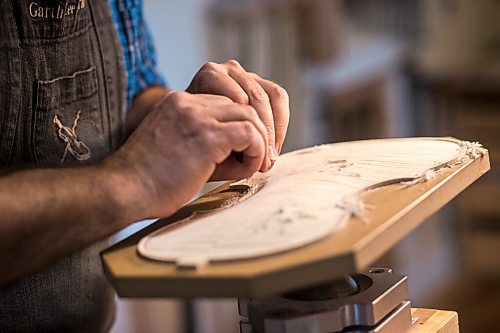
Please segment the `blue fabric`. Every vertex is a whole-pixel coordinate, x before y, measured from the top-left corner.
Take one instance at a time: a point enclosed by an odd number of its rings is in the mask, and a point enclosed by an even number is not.
[[[142,4],[142,0],[110,0],[113,18],[122,47],[126,67],[128,88],[127,93],[127,101],[129,106],[136,95],[146,88],[152,86],[158,85],[165,86],[165,81],[159,73],[156,64],[156,55],[151,34],[143,17]]]

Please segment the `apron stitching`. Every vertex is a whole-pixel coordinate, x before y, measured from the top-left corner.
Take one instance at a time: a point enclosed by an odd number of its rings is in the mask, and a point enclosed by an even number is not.
[[[81,110],[79,110],[73,122],[73,126],[71,128],[64,126],[56,114],[53,120],[54,124],[58,127],[58,134],[59,138],[63,140],[66,144],[65,151],[61,160],[61,164],[64,162],[68,152],[76,159],[79,161],[89,160],[91,156],[91,150],[84,142],[80,141],[76,132],[79,119],[80,121]]]
[[[107,120],[108,124],[110,148],[112,152],[115,148],[114,144],[113,131],[112,121],[111,116],[110,93],[110,88],[106,82],[108,78],[107,71],[107,67],[105,61],[105,56],[103,50],[103,44],[101,38],[102,31],[96,23],[96,17],[94,11],[93,4],[89,1],[89,10],[91,19],[93,23],[96,28],[95,30],[96,40],[99,50],[100,55],[103,74],[104,86],[104,92],[106,97],[106,101],[105,101],[108,112],[107,113]],[[102,116],[102,109],[101,111],[101,118]],[[106,5],[109,6],[109,3]]]

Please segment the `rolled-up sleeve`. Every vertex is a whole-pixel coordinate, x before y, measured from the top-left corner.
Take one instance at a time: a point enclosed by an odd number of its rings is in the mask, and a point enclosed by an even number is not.
[[[166,81],[160,73],[157,64],[157,58],[152,35],[143,16],[142,0],[110,0],[113,18],[117,30],[121,45],[127,74],[127,99],[129,107],[135,96],[145,89],[152,86],[166,86]]]

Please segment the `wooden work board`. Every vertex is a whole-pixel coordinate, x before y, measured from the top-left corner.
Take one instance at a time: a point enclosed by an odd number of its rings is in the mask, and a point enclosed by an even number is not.
[[[362,197],[364,204],[370,208],[364,216],[365,220],[353,217],[340,230],[314,243],[286,252],[259,258],[243,260],[211,263],[197,270],[179,269],[175,264],[147,259],[137,253],[137,243],[145,236],[158,229],[187,217],[197,211],[205,211],[218,208],[225,200],[243,195],[237,190],[230,190],[228,184],[222,186],[187,205],[172,216],[158,221],[148,227],[106,250],[101,254],[105,272],[118,294],[123,297],[236,297],[253,298],[312,285],[361,270],[367,267],[483,174],[489,170],[489,158],[487,152],[481,156],[463,163],[449,166],[440,172],[438,176],[421,183],[410,186],[397,183],[377,188],[366,192]]]

